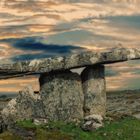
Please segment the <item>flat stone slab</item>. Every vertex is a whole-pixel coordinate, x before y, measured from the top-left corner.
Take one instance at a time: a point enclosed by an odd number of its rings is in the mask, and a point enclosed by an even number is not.
[[[52,71],[60,70],[64,70],[69,69],[76,68],[93,65],[100,64],[107,64],[125,61],[137,59],[140,59],[140,49],[132,48],[114,48],[109,51],[103,52],[95,52],[89,51],[91,52],[86,52],[78,54],[73,54],[69,56],[52,58],[37,59],[29,61],[22,61],[11,64],[1,64],[0,67],[0,73],[8,72],[9,74],[14,75],[18,73],[22,73],[26,74],[26,73],[30,74],[39,73],[44,73]],[[10,79],[10,76],[9,77]]]

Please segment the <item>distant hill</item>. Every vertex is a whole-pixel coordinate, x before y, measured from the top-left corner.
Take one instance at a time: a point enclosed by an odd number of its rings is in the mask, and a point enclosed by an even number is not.
[[[125,90],[111,91],[107,91],[107,94],[126,94],[129,93],[127,94],[136,93],[138,94],[139,93],[140,95],[140,89],[137,89],[133,90]]]

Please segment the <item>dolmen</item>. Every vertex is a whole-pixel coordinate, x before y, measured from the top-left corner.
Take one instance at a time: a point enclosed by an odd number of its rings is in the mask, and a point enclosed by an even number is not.
[[[106,111],[106,90],[105,73],[105,69],[104,65],[114,63],[120,62],[137,59],[140,59],[140,49],[128,48],[114,48],[109,51],[103,52],[84,52],[77,54],[73,54],[68,56],[52,58],[47,58],[39,59],[28,61],[24,61],[8,64],[4,64],[0,65],[0,71],[1,79],[7,78],[11,78],[17,76],[40,74],[39,82],[40,86],[39,94],[35,94],[31,86],[27,87],[19,92],[18,96],[10,101],[7,106],[3,109],[2,114],[5,123],[15,122],[19,120],[30,119],[40,120],[44,120],[44,122],[51,121],[77,122],[79,122],[82,120],[85,122],[83,126],[86,130],[94,129],[93,124],[97,128],[102,126],[102,120],[105,115]],[[81,68],[81,67],[85,69],[80,73],[82,74],[75,73],[71,71],[72,69]]]

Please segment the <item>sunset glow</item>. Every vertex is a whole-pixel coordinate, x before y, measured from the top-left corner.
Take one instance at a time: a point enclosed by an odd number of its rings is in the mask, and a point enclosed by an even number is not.
[[[90,50],[91,51],[104,51],[110,48],[115,47],[121,47],[140,48],[140,0],[68,0],[21,0],[1,0],[0,3],[0,63],[4,63],[44,58],[45,57],[51,57],[64,55],[68,55],[72,53],[77,53],[77,52]],[[120,63],[106,66],[107,84],[107,90],[136,89],[140,88],[140,63],[137,59],[137,61],[133,61],[124,63]],[[30,76],[26,78],[17,78],[6,80],[0,80],[0,93],[9,92],[16,92],[28,85],[33,85],[34,90],[38,90],[38,77]],[[53,45],[60,45],[57,48]],[[67,47],[67,45],[71,45],[71,47]]]

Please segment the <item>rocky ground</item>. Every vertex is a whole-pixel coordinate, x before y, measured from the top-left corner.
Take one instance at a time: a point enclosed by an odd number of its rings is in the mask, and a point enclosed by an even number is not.
[[[109,119],[109,121],[111,116],[111,121],[112,119],[114,120],[119,119],[126,116],[135,116],[135,117],[140,119],[140,90],[136,90],[134,91],[124,91],[108,92],[107,95],[107,117],[108,115],[107,120]],[[36,131],[33,130],[35,129],[31,129],[31,132],[30,130],[17,127],[13,127],[15,128],[10,128],[10,129],[12,133],[17,135],[22,136],[27,139],[28,138],[34,139],[35,135],[36,135]],[[8,96],[0,96],[0,112],[12,98]],[[0,133],[4,131],[4,129],[5,131],[7,126],[4,123],[0,117],[0,122],[1,126],[0,129]],[[31,127],[33,125],[29,123],[28,125]],[[14,136],[13,136],[14,138],[16,137]],[[11,136],[11,133],[10,134]]]
[[[123,115],[134,115],[139,116],[140,114],[140,90],[137,90],[133,91],[125,91],[109,92],[107,95],[107,114],[117,116],[122,114]]]
[[[0,111],[5,107],[10,100],[16,96],[16,94],[12,94],[14,95],[0,95]]]
[[[138,115],[139,117],[140,111],[140,90],[135,90],[131,91],[130,90],[126,91],[118,91],[108,92],[107,95],[107,114],[110,115],[114,115],[116,116],[122,114],[130,115],[132,114],[137,116]],[[6,106],[6,105],[12,98],[8,96],[0,96],[0,110],[1,112],[2,108]]]

